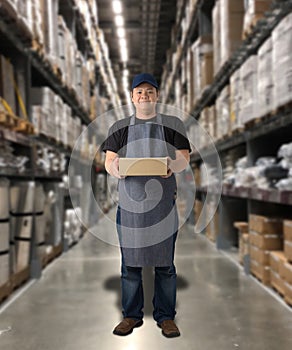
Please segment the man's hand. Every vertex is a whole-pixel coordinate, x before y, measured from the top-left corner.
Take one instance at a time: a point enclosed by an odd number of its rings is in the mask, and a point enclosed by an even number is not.
[[[117,153],[111,151],[107,151],[106,153],[105,166],[106,169],[109,174],[119,179],[125,178],[124,177],[119,175],[119,157]]]
[[[172,168],[171,170],[172,160],[170,157],[167,157],[167,175],[163,175],[160,177],[165,178],[169,178],[173,173]]]

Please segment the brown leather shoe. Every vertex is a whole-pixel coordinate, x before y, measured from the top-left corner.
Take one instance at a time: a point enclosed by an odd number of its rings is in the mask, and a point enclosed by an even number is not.
[[[123,336],[125,336],[131,333],[132,333],[133,329],[138,327],[142,326],[143,322],[143,320],[136,320],[129,318],[124,318],[115,328],[113,331],[113,334]]]
[[[162,329],[162,333],[165,337],[170,338],[176,337],[180,336],[180,332],[178,328],[173,320],[166,320],[157,325]]]

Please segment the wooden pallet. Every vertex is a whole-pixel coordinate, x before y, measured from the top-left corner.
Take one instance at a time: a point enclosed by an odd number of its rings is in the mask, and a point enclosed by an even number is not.
[[[229,133],[230,137],[241,134],[244,132],[245,128],[243,127],[238,127],[234,129]]]
[[[15,273],[11,276],[12,290],[16,290],[15,289],[20,287],[21,286],[26,282],[27,282],[30,277],[30,271],[29,266]]]
[[[268,281],[264,279],[263,278],[257,271],[251,271],[251,273],[253,276],[254,277],[261,283],[266,286],[270,287],[271,286],[270,281]]]
[[[264,119],[264,117],[258,117],[256,118],[255,118],[251,120],[250,120],[243,125],[245,125],[245,129],[250,129],[261,123]]]
[[[245,40],[253,34],[251,33],[253,33],[258,21],[263,18],[264,15],[262,14],[255,14],[248,24],[247,25],[243,30],[242,37],[243,40]]]
[[[6,299],[8,298],[12,291],[13,290],[11,281],[10,280],[8,281],[4,284],[0,286],[0,303]]]
[[[291,307],[292,307],[292,299],[291,299],[286,296],[284,296],[284,299],[287,304]]]
[[[12,127],[12,131],[13,129],[16,133],[17,132],[23,133],[27,135],[31,135],[35,134],[34,126],[28,121],[27,120],[16,117],[15,120],[15,126]]]
[[[44,46],[35,39],[32,39],[31,44],[31,50],[43,59],[45,58],[45,55]]]
[[[62,81],[63,76],[62,71],[58,65],[54,64],[53,63],[52,68],[53,73],[60,81],[61,83]]]
[[[44,254],[41,258],[42,267],[44,268],[46,266],[55,259],[62,254],[63,250],[63,246],[61,242],[58,246],[53,246],[51,252],[47,254]]]
[[[16,126],[16,122],[15,117],[14,117],[6,112],[2,111],[0,113],[0,125],[1,125],[9,129],[10,129]]]

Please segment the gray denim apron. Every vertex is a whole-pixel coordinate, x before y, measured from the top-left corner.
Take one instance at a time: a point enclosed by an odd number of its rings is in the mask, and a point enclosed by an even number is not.
[[[174,245],[178,228],[178,219],[175,201],[176,189],[177,189],[175,177],[173,173],[169,178],[165,179],[159,176],[129,176],[124,179],[119,180],[119,205],[117,215],[117,226],[121,248],[123,261],[126,266],[140,267],[147,266],[171,266],[174,254]],[[157,123],[147,122],[140,124],[135,124],[135,116],[132,116],[128,130],[128,135],[126,152],[125,156],[130,158],[141,157],[164,157],[168,155],[161,115],[157,114]]]

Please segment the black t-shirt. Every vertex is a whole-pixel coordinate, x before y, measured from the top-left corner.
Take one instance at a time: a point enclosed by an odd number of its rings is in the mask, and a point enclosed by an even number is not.
[[[175,153],[174,149],[180,150],[187,149],[191,152],[190,144],[186,136],[185,128],[183,122],[178,118],[174,116],[161,115],[162,119],[162,123],[164,130],[165,140],[168,147],[168,153],[171,158],[175,158]],[[105,152],[108,150],[119,154],[120,157],[124,157],[125,155],[128,136],[128,127],[130,123],[131,117],[127,117],[114,123],[110,129],[107,138],[102,146],[103,151]],[[157,117],[146,120],[135,118],[135,124],[141,124],[147,122],[157,123]]]

